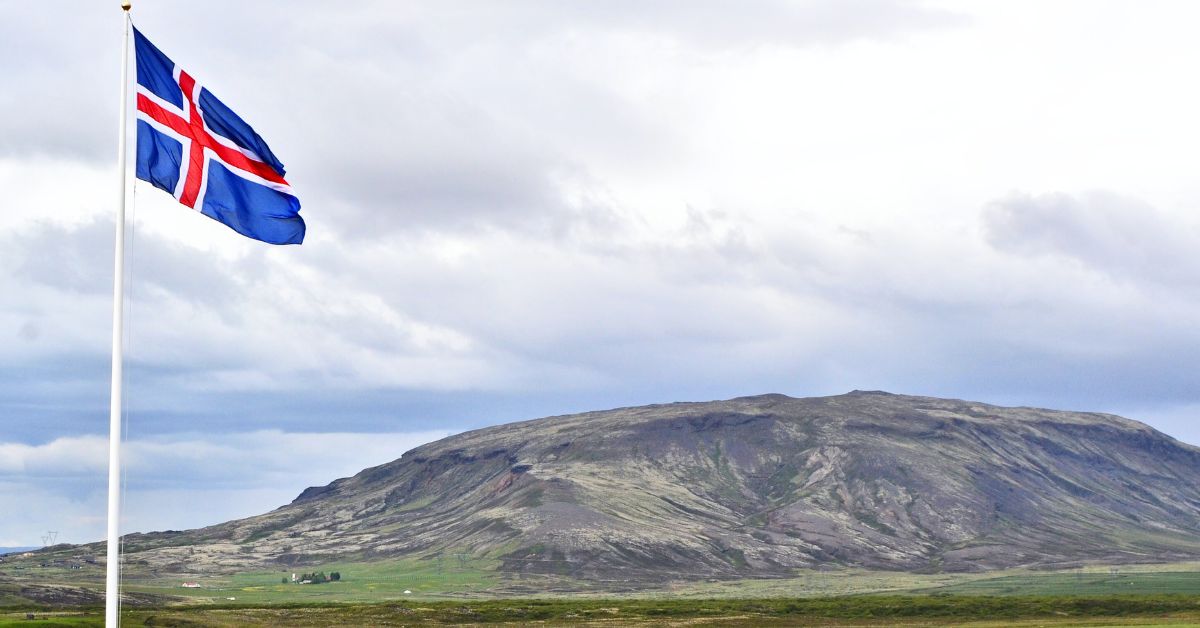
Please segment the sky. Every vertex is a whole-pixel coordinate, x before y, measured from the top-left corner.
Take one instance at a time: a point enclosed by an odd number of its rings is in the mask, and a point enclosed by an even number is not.
[[[1193,79],[1200,7],[1191,2],[804,0],[458,1],[265,2],[136,0],[132,18],[146,36],[253,125],[284,163],[309,228],[303,246],[274,247],[240,237],[145,184],[136,185],[130,209],[126,365],[126,532],[190,528],[273,510],[303,490],[393,459],[411,447],[460,431],[520,419],[648,403],[720,399],[772,392],[811,397],[864,389],[1121,414],[1200,445],[1200,217],[1200,84]],[[51,529],[66,543],[103,538],[121,21],[118,1],[0,2],[0,190],[0,545],[35,545]]]

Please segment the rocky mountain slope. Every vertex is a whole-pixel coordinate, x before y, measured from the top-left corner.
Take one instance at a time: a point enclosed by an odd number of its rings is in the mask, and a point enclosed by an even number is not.
[[[467,432],[413,450],[394,461],[304,492],[292,503],[264,515],[192,531],[133,535],[125,541],[129,561],[168,571],[198,561],[227,570],[313,564],[330,559],[377,559],[458,554],[494,559],[505,572],[560,574],[595,580],[774,576],[827,563],[899,570],[980,570],[1025,565],[1064,566],[1085,562],[1159,562],[1200,558],[1200,451],[1136,422],[1110,415],[999,407],[971,402],[858,391],[840,396],[801,399],[769,395],[714,402],[659,405],[548,418]]]

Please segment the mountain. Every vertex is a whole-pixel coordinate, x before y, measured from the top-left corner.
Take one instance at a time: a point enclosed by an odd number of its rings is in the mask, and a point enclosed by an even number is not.
[[[857,391],[845,395],[803,399],[769,395],[700,403],[677,403],[546,418],[463,433],[411,450],[397,460],[303,492],[290,504],[263,515],[191,531],[132,535],[125,540],[128,560],[165,572],[199,562],[226,570],[317,564],[333,559],[376,560],[462,554],[495,560],[502,572],[559,574],[582,579],[660,582],[665,578],[773,577],[828,563],[891,570],[970,571],[1020,566],[1067,566],[1088,562],[1162,562],[1200,558],[1200,451],[1136,422],[1111,415],[1000,407],[973,402]]]

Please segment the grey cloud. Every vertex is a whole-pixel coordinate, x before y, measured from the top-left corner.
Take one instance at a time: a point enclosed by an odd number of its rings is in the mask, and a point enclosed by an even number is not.
[[[111,158],[116,153],[120,39],[121,34],[119,17],[101,9],[101,3],[73,2],[53,5],[6,2],[3,6],[5,18],[0,25],[0,53],[5,60],[5,88],[0,95],[0,156],[57,155],[89,160]],[[110,14],[110,20],[99,19],[101,14]],[[104,34],[101,22],[110,25]]]
[[[311,246],[287,249],[290,254],[274,259],[264,246],[249,246],[236,258],[206,254],[196,248],[151,236],[131,238],[127,357],[130,372],[139,377],[129,385],[143,391],[144,410],[173,408],[172,395],[247,389],[295,390],[309,385],[356,388],[398,384],[454,388],[479,384],[503,372],[503,366],[485,363],[490,350],[440,323],[427,322],[381,302],[367,285],[355,287],[336,276],[314,284],[305,266]],[[6,342],[0,340],[0,352],[31,365],[38,359],[104,364],[108,351],[111,275],[111,225],[101,219],[76,226],[45,224],[0,236],[0,259],[13,273],[0,276],[5,291],[25,297],[0,308],[0,328],[12,331]],[[41,372],[49,386],[66,386],[66,370],[59,372]],[[103,390],[101,373],[96,375],[92,400]]]
[[[941,382],[949,393],[995,399],[1018,390],[1036,390],[1039,397],[1102,398],[1087,382],[1106,382],[1102,392],[1115,400],[1154,390],[1160,397],[1188,400],[1189,347],[1200,347],[1200,338],[1179,325],[1195,309],[1185,302],[1163,302],[1149,309],[1140,297],[1098,286],[1071,286],[1073,265],[1053,266],[1031,282],[1023,269],[1026,256],[979,256],[975,242],[946,237],[925,240],[879,231],[866,233],[798,221],[791,230],[755,223],[735,213],[696,209],[678,231],[642,241],[622,223],[554,239],[479,231],[450,238],[417,233],[389,237],[369,246],[330,242],[288,250],[285,265],[255,253],[242,260],[207,259],[186,248],[146,239],[135,294],[131,387],[147,422],[164,425],[175,419],[235,426],[248,414],[279,424],[310,425],[329,415],[347,421],[388,415],[389,404],[407,408],[403,391],[440,390],[451,406],[470,398],[495,400],[501,391],[525,397],[530,414],[555,408],[546,400],[567,394],[616,404],[655,400],[666,391],[675,398],[781,390],[788,393],[839,392],[847,372],[875,387],[921,391],[932,381]],[[65,353],[43,352],[45,388],[40,397],[27,391],[11,399],[43,399],[64,380],[53,369],[54,358],[95,365],[89,391],[74,398],[103,412],[108,303],[106,289],[74,302],[70,319],[51,316],[60,301],[24,303],[23,308],[47,318],[15,317],[9,335],[13,346],[60,342],[71,325],[86,327],[92,340]],[[55,246],[94,247],[77,255],[107,268],[108,226],[99,222],[75,228],[42,227],[4,247],[5,255]],[[23,274],[20,280],[70,294],[88,283],[52,264]],[[368,391],[394,392],[365,405],[329,403],[313,413],[315,397],[358,396]],[[438,252],[450,242],[466,251],[464,259],[443,259]],[[36,341],[21,340],[20,329],[32,319],[42,332]],[[1037,256],[1059,260],[1058,250],[1038,243]]]
[[[78,225],[43,223],[24,230],[0,234],[0,255],[22,280],[67,292],[98,296],[112,294],[113,221],[97,219]],[[213,305],[230,303],[235,298],[235,290],[239,282],[253,282],[262,277],[265,271],[261,251],[252,250],[234,274],[233,268],[199,254],[193,249],[180,247],[152,237],[139,237],[131,227],[127,235],[127,264],[139,289],[147,291],[142,297],[166,294],[192,302]]]
[[[100,431],[107,413],[109,363],[107,358],[82,349],[77,352],[56,351],[44,356],[10,359],[9,364],[0,369],[0,420],[3,424],[3,438],[25,442],[55,438],[61,436]],[[7,343],[8,339],[0,339],[0,347]],[[53,329],[46,329],[45,334],[53,333]]]
[[[518,226],[557,210],[562,202],[553,180],[558,164],[568,161],[551,149],[495,122],[482,109],[459,103],[440,106],[427,100],[397,110],[391,93],[374,94],[356,109],[372,118],[352,126],[338,125],[312,130],[318,154],[302,150],[297,156],[297,170],[318,176],[320,185],[306,201],[311,213],[333,209],[337,220],[325,221],[328,227],[344,234],[360,237],[413,229],[469,229],[492,225]]]
[[[986,240],[998,250],[1021,255],[1052,255],[1068,258],[1118,279],[1181,286],[1197,287],[1200,283],[1200,263],[1196,263],[1194,252],[1200,244],[1200,233],[1195,224],[1173,219],[1151,205],[1136,199],[1105,192],[1093,192],[1079,196],[1057,193],[1036,196],[1017,194],[990,203],[983,212],[983,227]]]
[[[627,156],[628,160],[651,159],[677,141],[664,128],[583,68],[558,67],[563,52],[603,55],[613,32],[672,37],[702,50],[762,44],[799,46],[884,37],[957,23],[954,15],[916,3],[891,0],[764,2],[743,6],[719,2],[621,2],[593,5],[538,1],[499,4],[484,2],[435,6],[416,2],[290,3],[287,10],[226,0],[180,23],[181,3],[141,3],[134,9],[135,20],[165,49],[254,123],[288,164],[309,212],[327,217],[326,227],[360,239],[401,229],[469,229],[499,227],[555,232],[575,220],[560,188],[561,180],[588,176],[572,158],[582,143]],[[101,162],[111,159],[114,144],[120,12],[102,3],[77,1],[16,9],[0,30],[0,54],[19,61],[9,66],[18,87],[0,98],[0,155],[48,153]]]
[[[16,365],[4,378],[2,408],[9,413],[42,417],[37,422],[55,434],[61,421],[47,417],[56,413],[73,420],[90,411],[102,410],[106,402],[111,312],[113,225],[105,219],[69,226],[46,223],[0,234],[0,261],[11,271],[0,275],[0,288],[18,297],[0,306],[0,331],[11,325],[11,336],[0,340],[0,352]],[[185,353],[191,374],[245,365],[247,358],[240,344],[213,345],[222,342],[221,327],[243,326],[248,294],[263,293],[269,268],[260,249],[252,249],[240,260],[232,261],[152,237],[128,237],[128,366],[140,376],[135,385],[153,388],[181,375],[173,368]]]
[[[352,119],[309,130],[325,137],[312,143],[322,151],[297,163],[326,177],[317,198],[345,202],[344,222],[330,226],[378,236],[382,229],[501,227],[560,231],[575,219],[560,187],[561,181],[587,182],[588,174],[572,155],[597,150],[618,155],[626,162],[670,160],[687,140],[670,135],[666,125],[644,113],[645,103],[627,102],[603,82],[616,76],[590,76],[590,69],[565,67],[553,51],[558,48],[576,56],[593,47],[598,55],[613,44],[600,39],[606,33],[627,31],[681,38],[699,50],[756,44],[805,45],[880,36],[951,23],[952,16],[911,3],[867,0],[855,2],[768,2],[736,7],[724,3],[628,2],[591,6],[549,2],[481,3],[443,8],[415,33],[402,10],[383,20],[399,27],[399,37],[382,35],[371,56],[346,65],[345,59],[314,55],[310,75],[330,84],[314,92],[323,111],[352,110]],[[414,46],[421,49],[422,66],[409,61]],[[568,43],[571,37],[582,37],[582,43]],[[381,61],[391,76],[379,72]]]

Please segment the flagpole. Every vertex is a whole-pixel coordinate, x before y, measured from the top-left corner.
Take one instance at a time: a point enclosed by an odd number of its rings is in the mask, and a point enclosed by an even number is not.
[[[124,32],[122,54],[120,116],[118,150],[118,173],[119,185],[115,229],[112,352],[109,441],[105,622],[106,628],[117,628],[119,624],[119,595],[120,573],[119,555],[121,478],[120,455],[122,416],[123,362],[123,325],[125,218],[127,178],[127,145],[129,41],[130,23],[128,17],[132,2],[126,0],[121,3]]]

